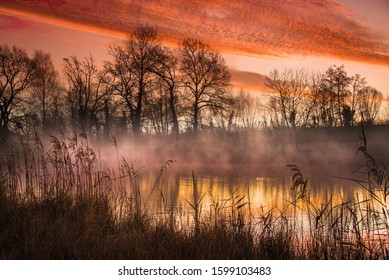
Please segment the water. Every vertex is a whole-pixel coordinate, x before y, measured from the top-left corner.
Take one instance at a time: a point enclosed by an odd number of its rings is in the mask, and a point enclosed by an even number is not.
[[[198,174],[174,174],[168,173],[159,177],[154,173],[150,172],[147,174],[143,174],[136,178],[136,183],[140,190],[141,195],[142,207],[158,219],[174,210],[180,220],[180,225],[190,224],[193,220],[194,208],[196,204],[201,211],[201,215],[208,216],[218,211],[226,216],[231,216],[233,211],[242,205],[241,210],[247,216],[249,215],[257,219],[261,214],[276,210],[284,215],[292,215],[292,211],[296,197],[292,190],[292,176],[269,177],[243,176],[242,177]],[[318,209],[330,200],[334,206],[353,199],[358,196],[361,198],[366,195],[366,191],[357,183],[339,179],[331,178],[309,177],[307,185],[307,195],[314,206]],[[131,196],[132,189],[128,188],[127,193]],[[304,210],[297,208],[301,215]]]

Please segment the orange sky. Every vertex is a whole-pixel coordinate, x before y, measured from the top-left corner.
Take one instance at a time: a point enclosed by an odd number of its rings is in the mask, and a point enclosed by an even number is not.
[[[28,50],[41,49],[51,52],[56,62],[60,64],[63,57],[75,54],[81,56],[91,53],[99,60],[109,59],[106,50],[108,44],[119,43],[126,33],[139,23],[148,23],[156,26],[165,42],[173,43],[185,37],[196,37],[213,45],[222,51],[231,68],[235,69],[236,83],[243,86],[247,82],[248,88],[253,88],[251,82],[255,82],[255,74],[251,73],[264,74],[275,68],[304,68],[315,71],[322,71],[334,64],[344,64],[349,74],[361,73],[370,83],[388,96],[389,56],[389,11],[388,0],[364,1],[339,0],[338,2],[326,0],[289,1],[251,0],[210,0],[206,1],[194,0],[150,0],[146,1],[118,0],[114,1],[102,0],[0,0],[0,42],[18,45]]]

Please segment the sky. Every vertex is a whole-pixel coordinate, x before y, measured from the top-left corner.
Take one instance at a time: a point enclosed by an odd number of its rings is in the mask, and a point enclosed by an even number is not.
[[[30,54],[37,48],[51,53],[56,65],[60,70],[63,58],[74,54],[81,58],[92,54],[96,61],[108,60],[107,47],[111,44],[119,44],[136,25],[146,23],[157,27],[163,44],[172,45],[187,37],[194,37],[200,39],[221,51],[231,70],[234,86],[256,92],[263,91],[263,76],[274,69],[301,68],[315,72],[324,71],[333,64],[339,65],[344,64],[349,75],[360,74],[366,78],[369,84],[382,92],[385,96],[389,96],[389,1],[385,0],[373,0],[369,1],[357,0],[283,0],[233,0],[150,0],[146,1],[126,0],[40,0],[0,0],[0,42],[25,48]]]

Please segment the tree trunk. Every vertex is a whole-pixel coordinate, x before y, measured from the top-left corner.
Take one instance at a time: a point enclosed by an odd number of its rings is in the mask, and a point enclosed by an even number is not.
[[[194,113],[193,116],[193,131],[195,134],[198,130],[198,116],[199,110],[197,100],[196,100],[194,104],[193,109],[194,110],[193,113]]]
[[[170,89],[170,99],[169,97],[170,106],[172,117],[172,122],[173,126],[172,127],[172,131],[173,135],[175,135],[178,139],[179,133],[179,128],[177,114],[175,109],[174,94],[174,89]]]
[[[139,83],[139,92],[138,96],[137,105],[135,109],[135,111],[133,123],[133,129],[134,135],[138,136],[139,135],[141,134],[141,128],[142,106],[144,90],[143,85],[143,76],[142,74]]]

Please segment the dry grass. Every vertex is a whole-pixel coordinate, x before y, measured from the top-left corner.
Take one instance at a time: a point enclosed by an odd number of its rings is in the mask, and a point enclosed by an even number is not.
[[[229,201],[213,201],[210,211],[203,215],[201,204],[204,195],[197,193],[196,179],[193,174],[193,201],[188,201],[192,207],[193,223],[184,228],[178,225],[179,214],[171,206],[160,204],[168,209],[161,217],[156,217],[147,212],[150,194],[142,194],[137,183],[137,177],[140,171],[117,154],[118,170],[102,168],[98,158],[89,145],[84,133],[67,138],[63,135],[50,137],[50,148],[46,151],[39,137],[28,141],[21,139],[16,146],[2,147],[3,152],[0,159],[0,259],[7,259],[388,259],[389,214],[388,209],[389,184],[387,169],[379,167],[368,152],[366,138],[362,135],[363,145],[359,148],[366,160],[366,181],[354,181],[365,188],[366,196],[335,204],[331,197],[316,206],[310,200],[309,183],[296,165],[289,166],[294,174],[292,185],[293,200],[284,209],[275,208],[267,212],[259,211],[254,216],[250,203],[250,193],[242,197],[233,192]],[[173,161],[168,161],[162,166],[158,179],[151,191],[158,191],[160,178]],[[125,185],[131,186],[129,193],[124,192]],[[299,226],[304,214],[304,227]]]

